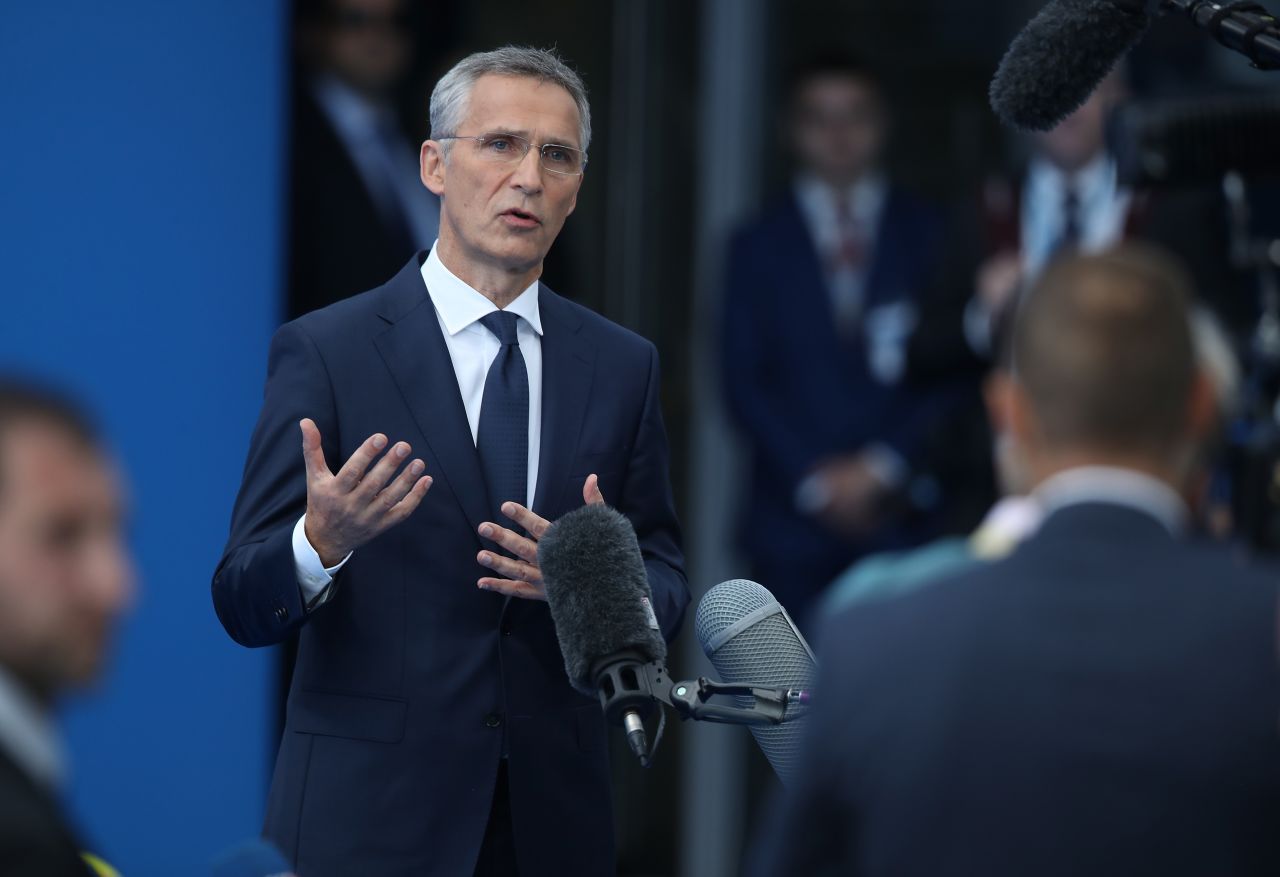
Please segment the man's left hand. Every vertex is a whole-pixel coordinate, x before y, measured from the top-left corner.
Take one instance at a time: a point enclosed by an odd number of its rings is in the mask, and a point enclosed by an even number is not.
[[[537,559],[537,543],[550,526],[550,522],[518,503],[508,502],[501,506],[501,512],[529,535],[523,536],[511,529],[489,522],[482,523],[478,529],[480,536],[495,542],[515,556],[509,557],[486,550],[480,552],[477,558],[479,563],[505,578],[485,577],[478,580],[477,584],[480,589],[496,592],[519,598],[546,601],[546,595]],[[588,504],[604,504],[604,498],[599,488],[597,476],[593,474],[586,479],[583,490],[584,502]]]

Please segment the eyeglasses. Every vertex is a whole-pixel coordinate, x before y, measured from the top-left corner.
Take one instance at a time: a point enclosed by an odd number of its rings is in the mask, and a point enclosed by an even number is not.
[[[478,136],[453,136],[436,138],[440,140],[470,140],[478,143],[478,153],[484,160],[500,163],[515,163],[523,160],[535,145],[526,139],[513,134],[491,133]],[[582,150],[569,146],[549,143],[538,145],[541,166],[549,172],[565,176],[582,176],[587,164],[587,156]]]

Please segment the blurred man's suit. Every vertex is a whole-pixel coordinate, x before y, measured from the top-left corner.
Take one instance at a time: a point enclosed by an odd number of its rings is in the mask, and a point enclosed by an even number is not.
[[[922,315],[907,344],[907,383],[920,388],[968,382],[967,405],[957,405],[920,454],[921,465],[952,490],[945,528],[965,532],[975,527],[996,498],[995,475],[989,464],[990,433],[977,386],[998,351],[997,329],[1013,313],[1010,305],[1000,314],[985,313],[974,290],[980,267],[1004,254],[1018,254],[1027,286],[1056,256],[1076,252],[1098,252],[1132,240],[1152,242],[1175,254],[1193,275],[1204,302],[1234,335],[1245,331],[1255,312],[1253,296],[1241,289],[1239,275],[1229,267],[1225,213],[1219,196],[1196,189],[1160,192],[1134,191],[1117,184],[1114,161],[1102,154],[1079,175],[1088,180],[1068,217],[1065,174],[1043,160],[1035,160],[1020,174],[989,179],[975,198],[952,216],[939,268],[925,287]]]
[[[1037,534],[1005,561],[976,568],[904,598],[851,609],[835,617],[822,637],[820,699],[793,797],[758,861],[758,875],[1141,875],[1280,874],[1280,677],[1277,672],[1277,569],[1246,570],[1225,549],[1197,543],[1177,532],[1176,514],[1148,500],[1159,488],[1124,497],[1112,488],[1056,505]]]
[[[51,731],[43,727],[36,711],[31,708],[14,680],[0,667],[0,874],[21,877],[85,877],[90,873],[79,853],[79,846],[66,824],[57,801],[57,787],[49,769],[56,760],[56,748]]]
[[[506,774],[520,875],[607,874],[614,868],[606,730],[598,703],[570,688],[547,605],[478,590],[479,523],[491,519],[482,471],[439,320],[419,269],[427,254],[421,252],[386,285],[284,325],[273,341],[262,415],[254,434],[226,554],[214,579],[215,604],[228,631],[241,643],[264,646],[301,631],[286,724],[268,805],[266,832],[305,875],[471,875],[485,834],[500,767]],[[542,324],[542,440],[533,510],[551,521],[580,504],[586,475],[596,473],[605,498],[634,522],[654,593],[655,611],[668,638],[677,630],[688,598],[667,471],[668,449],[659,409],[656,353],[651,344],[542,287],[538,299]],[[317,421],[327,461],[344,461],[375,431],[409,441],[436,481],[413,516],[355,552],[334,582],[334,597],[307,614],[296,577],[290,536],[307,500],[297,421],[304,416]]]
[[[753,564],[755,574],[799,618],[810,598],[862,553],[915,543],[930,531],[912,532],[911,525],[886,527],[862,540],[848,540],[797,508],[797,491],[814,467],[835,456],[882,445],[909,465],[936,407],[935,397],[904,389],[900,383],[902,345],[916,317],[917,295],[939,242],[941,221],[932,207],[893,185],[884,184],[861,259],[861,286],[851,306],[841,302],[816,234],[812,210],[805,209],[803,184],[731,239],[722,311],[722,370],[730,411],[746,438],[752,458],[751,485],[740,533],[740,545]]]
[[[958,370],[985,371],[994,352],[988,331],[974,324],[974,279],[984,261],[1003,253],[1021,254],[1027,283],[1052,259],[1053,252],[1099,251],[1129,240],[1149,241],[1176,255],[1193,276],[1204,303],[1233,333],[1248,330],[1256,314],[1256,302],[1230,264],[1226,213],[1221,197],[1198,188],[1135,192],[1116,185],[1112,160],[1099,159],[1111,175],[1109,184],[1100,184],[1101,193],[1086,202],[1091,208],[1078,207],[1079,219],[1068,220],[1059,201],[1062,175],[1040,161],[1018,175],[988,179],[975,198],[952,216],[940,269],[926,286],[924,315],[908,344],[908,376],[923,381],[952,377]],[[1073,223],[1078,227],[1073,240],[1064,228]]]
[[[292,318],[376,286],[394,274],[415,251],[432,243],[438,218],[438,200],[417,181],[413,146],[394,123],[333,77],[327,77],[295,90],[290,157],[290,264],[288,314]]]

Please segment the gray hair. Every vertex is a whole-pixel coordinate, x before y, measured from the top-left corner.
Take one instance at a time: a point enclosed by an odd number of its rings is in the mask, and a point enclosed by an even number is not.
[[[432,139],[454,136],[465,115],[472,90],[477,80],[484,75],[495,75],[533,78],[543,82],[551,82],[565,89],[575,101],[580,117],[580,148],[585,152],[589,145],[591,134],[590,110],[585,86],[580,76],[560,59],[554,51],[518,46],[506,46],[492,51],[471,54],[454,65],[437,83],[430,97],[429,112]]]

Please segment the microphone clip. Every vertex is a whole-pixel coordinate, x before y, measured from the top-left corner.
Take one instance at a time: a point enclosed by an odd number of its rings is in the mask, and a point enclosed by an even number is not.
[[[672,683],[666,700],[683,718],[716,723],[746,725],[777,725],[785,721],[787,705],[793,698],[791,690],[756,686],[749,684],[727,684],[715,682],[700,676],[696,681]],[[736,705],[732,706],[708,703],[716,695],[753,698],[750,706]]]

